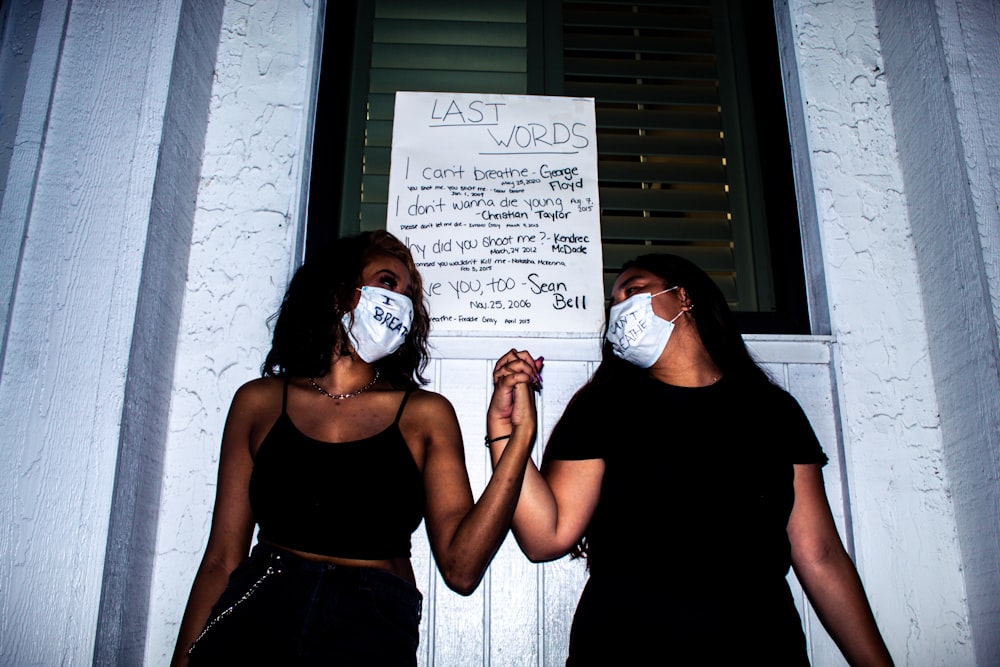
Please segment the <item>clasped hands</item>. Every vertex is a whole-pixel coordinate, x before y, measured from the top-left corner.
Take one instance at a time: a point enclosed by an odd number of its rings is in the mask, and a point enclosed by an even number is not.
[[[535,426],[536,415],[534,393],[541,390],[542,384],[541,373],[544,357],[535,358],[528,351],[512,349],[498,359],[493,370],[494,390],[487,416],[487,427],[489,432],[496,435],[507,433],[526,425]],[[504,428],[511,429],[504,432]]]

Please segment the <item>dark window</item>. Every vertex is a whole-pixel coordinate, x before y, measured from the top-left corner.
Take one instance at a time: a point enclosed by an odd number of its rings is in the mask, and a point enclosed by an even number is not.
[[[593,96],[596,105],[605,279],[607,288],[624,260],[645,252],[662,251],[685,255],[710,273],[723,290],[747,332],[806,333],[808,327],[796,206],[773,15],[769,5],[756,4],[744,14],[741,0],[689,0],[685,2],[582,2],[503,0],[483,4],[443,0],[430,4],[393,0],[363,0],[352,23],[341,13],[328,16],[315,145],[329,162],[323,172],[315,159],[310,199],[309,245],[320,243],[331,236],[384,226],[394,92],[404,90]],[[335,125],[325,139],[320,129],[325,124]]]

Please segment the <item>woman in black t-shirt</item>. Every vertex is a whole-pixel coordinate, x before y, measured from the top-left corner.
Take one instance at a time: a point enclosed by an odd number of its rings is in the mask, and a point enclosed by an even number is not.
[[[529,462],[512,528],[523,551],[533,561],[548,561],[572,552],[587,556],[590,575],[574,616],[567,665],[648,664],[732,665],[737,664],[808,665],[805,639],[785,576],[792,565],[814,608],[849,662],[855,665],[892,665],[855,568],[837,532],[825,494],[821,469],[827,460],[800,406],[789,394],[772,383],[749,355],[722,293],[709,276],[688,261],[672,255],[645,255],[627,264],[614,284],[604,359],[591,380],[575,395],[549,438],[541,473]],[[501,383],[528,374],[539,365],[528,352],[513,350],[496,362],[494,380]],[[493,409],[487,422],[490,437],[507,432],[508,426]],[[499,461],[504,442],[492,445],[493,461]],[[493,403],[504,404],[510,392],[497,392]]]

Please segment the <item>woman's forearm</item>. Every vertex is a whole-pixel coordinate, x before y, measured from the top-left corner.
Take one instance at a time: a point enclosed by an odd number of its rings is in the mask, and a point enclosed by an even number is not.
[[[796,564],[795,571],[812,605],[824,626],[843,654],[848,663],[854,666],[891,667],[893,661],[878,629],[861,581],[854,565],[847,553],[841,548],[835,548],[825,557],[814,562]]]
[[[548,561],[566,555],[575,544],[576,540],[559,539],[559,514],[557,502],[551,487],[532,460],[528,458],[525,463],[520,492],[512,518],[511,527],[520,548],[529,559],[536,562]],[[504,443],[498,443],[491,446],[491,460],[496,471],[506,451]]]
[[[494,472],[482,494],[460,523],[452,540],[445,563],[439,563],[448,585],[454,590],[462,594],[469,594],[476,588],[493,556],[509,530],[517,503],[534,439],[534,427],[513,428],[510,439],[505,439],[502,453],[494,463]]]
[[[178,633],[178,637],[171,662],[171,667],[185,667],[188,662],[187,652],[206,624],[212,608],[225,589],[230,573],[229,568],[215,561],[203,560],[196,575]]]

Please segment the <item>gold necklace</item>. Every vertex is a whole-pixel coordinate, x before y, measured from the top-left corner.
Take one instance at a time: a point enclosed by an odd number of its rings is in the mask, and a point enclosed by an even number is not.
[[[327,391],[315,381],[313,377],[308,378],[311,384],[317,391],[331,399],[337,400],[346,399],[360,395],[372,387],[376,383],[379,378],[379,371],[375,368],[374,376],[366,385],[355,391],[343,394],[334,394]]]

